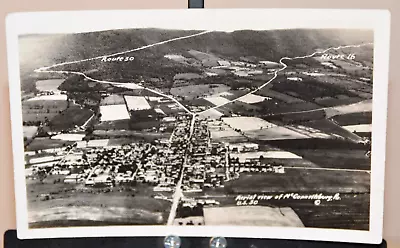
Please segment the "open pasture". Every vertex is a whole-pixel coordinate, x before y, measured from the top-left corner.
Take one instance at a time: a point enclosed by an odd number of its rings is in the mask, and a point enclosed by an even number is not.
[[[250,138],[253,139],[265,141],[270,140],[285,140],[302,139],[306,139],[310,137],[308,136],[300,133],[283,126],[276,126],[271,128],[259,130],[251,130],[245,131],[245,135]]]
[[[112,94],[102,99],[100,105],[114,105],[125,104],[124,97],[122,95]]]
[[[233,158],[238,158],[240,162],[245,162],[247,158],[248,159],[263,158],[269,158],[288,159],[301,159],[301,157],[293,153],[286,151],[258,151],[256,152],[250,152],[236,153],[232,153],[229,155]]]
[[[28,151],[35,151],[47,149],[57,148],[61,148],[74,143],[73,141],[69,141],[59,140],[48,138],[35,138],[26,148],[25,150]]]
[[[210,207],[204,208],[204,218],[205,224],[211,226],[215,225],[232,226],[264,226],[297,227],[304,227],[303,223],[294,211],[290,207],[281,208],[262,206],[233,206],[229,207]]]
[[[29,139],[31,139],[36,135],[38,128],[37,126],[23,126],[23,137]]]
[[[245,132],[247,131],[254,130],[270,129],[271,128],[276,127],[276,125],[259,118],[253,117],[247,117],[241,116],[243,117],[232,117],[222,118],[223,121],[230,126],[235,129],[238,129]]]
[[[65,131],[76,127],[77,126],[81,126],[85,124],[93,115],[94,114],[91,110],[75,105],[76,106],[71,106],[53,118],[48,125],[48,126],[51,130],[52,131]]]
[[[372,124],[358,124],[360,125],[355,125],[341,126],[345,129],[350,132],[371,133],[372,131]]]
[[[226,190],[236,193],[268,193],[295,192],[299,193],[306,192],[342,193],[370,193],[370,174],[366,171],[349,171],[345,170],[341,171],[325,170],[319,170],[305,167],[307,168],[285,168],[285,173],[283,174],[270,173],[254,174],[243,174],[236,180],[229,181],[225,185]]]
[[[348,114],[358,113],[367,112],[372,112],[372,100],[367,100],[348,105],[344,105],[325,109],[326,114],[328,118],[339,115]]]
[[[64,82],[65,79],[48,79],[46,80],[40,80],[36,82],[36,89],[40,91],[55,92],[55,93],[61,91],[57,88]]]
[[[320,167],[332,168],[347,169],[362,169],[371,170],[371,160],[366,155],[367,150],[359,149],[347,149],[339,147],[335,149],[321,149],[310,147],[311,148],[299,149],[289,149],[290,151],[299,155],[312,162]]]
[[[342,126],[351,125],[364,124],[368,124],[372,123],[372,112],[362,112],[358,113],[355,113],[339,115],[332,117],[332,118],[337,124]]]
[[[129,119],[130,117],[125,104],[120,104],[118,105],[108,105],[100,106],[100,110],[101,116],[100,120],[103,122],[106,121],[111,121]]]
[[[151,107],[147,100],[142,96],[124,96],[126,103],[127,106],[130,111],[133,110],[140,110],[151,109]]]
[[[200,97],[205,97],[213,95],[227,91],[231,88],[227,86],[222,84],[194,84],[192,85],[188,85],[175,87],[171,88],[170,92],[172,95],[181,97],[187,100],[194,99]]]

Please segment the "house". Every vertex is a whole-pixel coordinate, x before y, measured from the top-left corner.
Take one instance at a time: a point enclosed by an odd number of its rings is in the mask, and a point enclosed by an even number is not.
[[[145,179],[144,177],[144,181],[148,182],[149,183],[158,183],[159,181],[158,177],[154,174],[146,174]]]
[[[229,149],[230,151],[239,152],[244,152],[257,151],[259,149],[259,145],[255,143],[238,143],[236,144],[231,144],[229,145]]]
[[[100,175],[96,177],[95,176],[93,180],[95,185],[98,184],[111,185],[112,183],[111,177],[110,176],[106,174],[101,174],[103,175]]]
[[[282,166],[274,166],[273,169],[274,173],[278,173],[281,174],[285,173],[284,167]]]
[[[220,67],[221,66],[228,67],[232,64],[228,61],[222,60],[218,60],[220,61],[217,61]]]
[[[173,190],[172,188],[165,186],[164,186],[160,184],[160,185],[153,188],[153,191],[156,192],[172,192]]]
[[[82,178],[81,175],[77,174],[72,174],[70,175],[69,175],[65,177],[63,182],[66,183],[77,183],[81,181],[80,179]]]

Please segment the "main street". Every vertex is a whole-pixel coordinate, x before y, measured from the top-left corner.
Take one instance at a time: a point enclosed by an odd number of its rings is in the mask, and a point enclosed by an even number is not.
[[[167,225],[173,225],[179,203],[183,195],[182,188],[182,183],[186,167],[188,166],[189,158],[188,152],[187,151],[191,149],[191,139],[193,135],[194,131],[194,126],[196,118],[196,114],[195,116],[193,113],[190,125],[188,140],[189,142],[189,146],[185,149],[187,149],[185,155],[184,160],[182,164],[181,172],[178,183],[177,183],[173,197],[173,201],[171,207],[170,213],[168,218]]]

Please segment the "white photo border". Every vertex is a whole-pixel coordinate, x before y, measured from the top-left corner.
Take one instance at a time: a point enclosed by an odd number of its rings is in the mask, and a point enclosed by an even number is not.
[[[310,9],[195,9],[183,10],[134,10],[46,12],[12,13],[7,16],[6,25],[11,120],[17,219],[17,232],[20,239],[63,237],[139,236],[164,236],[173,234],[180,236],[211,236],[311,240],[366,243],[373,243],[377,244],[382,242],[384,190],[384,179],[388,85],[390,32],[390,14],[388,10]],[[28,228],[28,210],[27,206],[23,140],[18,41],[18,35],[25,34],[70,33],[129,28],[149,28],[149,27],[172,29],[210,30],[251,29],[255,30],[308,28],[315,29],[341,28],[346,29],[372,29],[374,33],[374,55],[373,120],[371,170],[370,219],[370,231],[365,231],[313,228],[222,226],[119,226],[51,228],[32,229]],[[239,21],[238,16],[242,17]]]

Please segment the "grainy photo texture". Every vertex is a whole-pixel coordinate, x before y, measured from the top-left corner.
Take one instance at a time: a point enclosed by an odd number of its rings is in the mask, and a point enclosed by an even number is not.
[[[91,225],[251,225],[339,228],[367,230],[369,226],[370,149],[372,104],[373,32],[366,30],[285,30],[263,31],[239,30],[228,33],[221,32],[144,29],[134,29],[75,34],[20,36],[21,59],[22,101],[29,217],[30,227],[45,227]],[[36,56],[41,51],[45,51],[41,57]]]
[[[106,226],[223,226],[312,228],[370,231],[372,124],[373,88],[377,86],[374,77],[374,30],[357,28],[297,28],[266,29],[236,28],[229,30],[189,29],[170,29],[151,26],[78,32],[38,33],[20,34],[18,38],[19,68],[24,155],[25,169],[27,220],[29,229]]]

